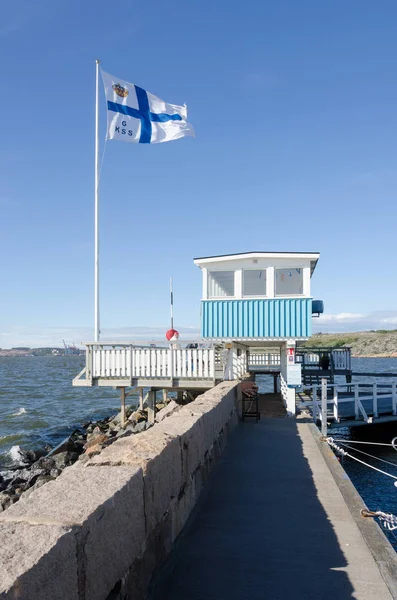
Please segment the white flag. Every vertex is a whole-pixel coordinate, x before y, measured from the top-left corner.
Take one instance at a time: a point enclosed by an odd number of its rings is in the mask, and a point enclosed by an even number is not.
[[[107,103],[108,119],[107,139],[114,139],[137,143],[157,143],[169,141],[188,136],[194,136],[194,129],[187,121],[187,106],[179,106],[167,103],[150,93],[137,86],[114,77],[102,71],[102,76],[104,84]]]

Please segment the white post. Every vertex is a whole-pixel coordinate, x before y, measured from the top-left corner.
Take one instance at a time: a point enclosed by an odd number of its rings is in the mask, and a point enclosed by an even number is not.
[[[155,420],[155,413],[156,395],[156,391],[151,389],[148,394],[147,406],[148,416],[148,423],[150,424],[154,424]]]
[[[396,385],[396,381],[393,381],[392,384],[392,399],[393,415],[396,415],[397,413],[397,400]]]
[[[359,418],[359,404],[358,406],[359,398],[359,390],[357,382],[354,386],[354,395],[355,413],[355,419],[358,420]]]
[[[378,416],[378,404],[377,399],[378,401],[377,394],[377,385],[376,381],[373,385],[373,415],[376,419]]]
[[[339,422],[338,411],[338,390],[337,385],[335,385],[334,390],[334,396],[333,400],[334,408],[334,418],[336,422]]]
[[[94,237],[94,253],[95,257],[94,282],[95,293],[94,308],[94,341],[98,343],[100,336],[100,326],[99,303],[99,199],[98,195],[99,179],[99,66],[100,62],[97,58],[96,63],[96,84],[95,107],[95,185],[95,206],[94,210],[95,214],[94,221],[95,223],[94,228],[95,232]]]
[[[327,435],[327,380],[326,378],[322,378],[321,382],[322,388],[322,425],[321,429],[322,435],[326,437]]]

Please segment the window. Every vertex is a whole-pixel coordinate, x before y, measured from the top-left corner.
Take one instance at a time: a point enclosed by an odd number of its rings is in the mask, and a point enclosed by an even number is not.
[[[266,296],[266,270],[243,270],[243,296]]]
[[[227,297],[234,297],[234,271],[215,271],[213,272],[209,272],[208,277],[208,298]]]
[[[275,269],[275,292],[276,296],[292,295],[293,296],[303,294],[303,268],[288,268],[286,269]]]

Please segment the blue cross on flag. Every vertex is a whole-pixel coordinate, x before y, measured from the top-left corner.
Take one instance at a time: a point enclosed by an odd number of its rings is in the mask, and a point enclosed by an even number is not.
[[[179,106],[167,103],[150,93],[137,86],[114,77],[102,71],[102,76],[104,84],[107,103],[108,124],[107,139],[114,139],[137,143],[157,143],[175,140],[182,137],[195,135],[192,125],[187,122],[187,106]]]

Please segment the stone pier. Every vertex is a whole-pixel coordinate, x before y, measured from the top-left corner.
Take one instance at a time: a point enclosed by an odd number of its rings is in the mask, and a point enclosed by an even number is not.
[[[214,465],[222,453],[230,433],[237,424],[238,383],[223,382],[145,432],[118,440],[85,464],[77,463],[68,469],[57,479],[30,493],[0,515],[0,600],[137,600],[145,598],[155,567],[164,561],[187,520]]]

